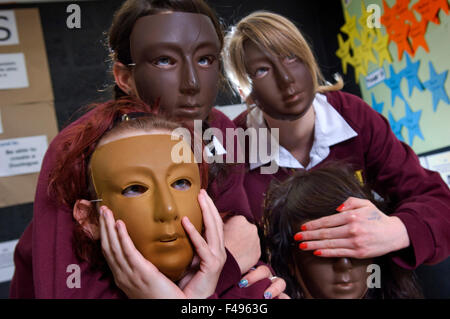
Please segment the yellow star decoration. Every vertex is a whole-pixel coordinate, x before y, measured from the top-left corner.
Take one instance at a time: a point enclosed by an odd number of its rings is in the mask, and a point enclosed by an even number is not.
[[[354,53],[353,59],[353,63],[355,74],[356,83],[359,83],[359,75],[361,74],[365,76],[367,75],[367,70],[365,64],[364,54],[362,51],[362,46],[359,46],[353,49]]]
[[[340,30],[348,35],[351,43],[353,43],[355,39],[356,39],[360,40],[359,33],[357,29],[356,16],[350,17],[350,16],[347,10],[344,10],[345,19],[345,23],[341,28]]]
[[[391,64],[393,60],[389,51],[389,35],[384,35],[384,36],[379,33],[377,37],[377,41],[373,43],[373,49],[377,52],[378,56],[378,64],[381,68],[383,66],[383,62],[386,61]]]
[[[353,63],[353,59],[350,54],[350,38],[346,41],[344,41],[341,34],[338,34],[338,40],[339,48],[336,52],[336,55],[340,58],[342,63],[342,67],[344,74],[347,74],[347,63],[351,64]]]
[[[368,70],[369,61],[370,62],[374,62],[372,63],[377,64],[377,60],[374,54],[372,49],[373,43],[373,36],[368,32],[363,32],[361,39],[360,53],[361,53],[364,65],[366,70]]]
[[[376,36],[376,28],[369,28],[368,23],[368,18],[373,14],[369,12],[368,12],[363,0],[361,0],[361,16],[358,21],[362,28],[363,28],[363,32],[366,32],[371,33],[372,36]]]

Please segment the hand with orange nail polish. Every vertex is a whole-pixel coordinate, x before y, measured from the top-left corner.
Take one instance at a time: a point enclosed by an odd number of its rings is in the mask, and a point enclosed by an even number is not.
[[[377,257],[409,246],[409,238],[404,225],[398,217],[394,216],[388,216],[378,209],[371,201],[358,198],[350,197],[336,209],[339,213],[309,221],[301,226],[302,232],[296,234],[294,239],[303,241],[300,248],[303,250],[320,251],[319,257],[345,257],[360,258]]]

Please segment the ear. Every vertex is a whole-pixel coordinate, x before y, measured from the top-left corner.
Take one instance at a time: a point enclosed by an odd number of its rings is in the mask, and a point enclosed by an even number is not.
[[[92,223],[89,219],[89,215],[91,211],[96,209],[91,202],[87,200],[81,199],[76,202],[73,209],[73,216],[76,221],[80,224],[88,236],[97,241],[100,237],[98,225]]]
[[[244,91],[240,88],[238,88],[238,91],[240,96],[243,101],[247,101],[247,100],[245,96]]]
[[[113,66],[113,72],[116,84],[117,84],[122,91],[129,95],[137,95],[134,93],[136,93],[134,81],[131,70],[121,62],[115,62]]]

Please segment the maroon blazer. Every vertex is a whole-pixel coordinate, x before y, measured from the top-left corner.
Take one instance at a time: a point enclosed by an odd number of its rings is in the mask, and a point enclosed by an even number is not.
[[[51,143],[44,158],[38,182],[34,206],[34,213],[33,218],[18,242],[14,255],[15,271],[10,288],[10,298],[123,298],[127,297],[115,286],[113,277],[100,271],[93,271],[88,263],[78,260],[72,248],[73,231],[75,222],[72,216],[72,208],[59,204],[48,195],[49,173],[55,164],[56,156],[55,146],[60,134]],[[244,172],[244,164],[233,166],[226,178],[214,181],[208,186],[208,192],[214,201],[219,212],[227,212],[243,215],[249,220],[253,219],[243,186]],[[240,291],[237,285],[241,278],[240,268],[231,254],[227,250],[227,259],[220,277],[215,296],[227,298],[233,295],[232,291],[238,289],[234,296],[252,296],[256,298],[263,298],[264,291],[270,284],[270,280],[264,281],[254,287],[245,288],[246,294]],[[210,114],[210,126],[219,128],[224,134],[227,127],[235,128],[234,124],[220,111],[213,109]],[[81,288],[68,288],[66,282],[71,273],[67,271],[67,267],[72,264],[77,264],[81,269]],[[93,115],[97,111],[93,109],[72,124],[78,123]]]
[[[383,116],[375,111],[359,97],[339,91],[326,93],[327,100],[357,133],[357,136],[330,147],[330,152],[327,158],[312,169],[318,168],[330,161],[345,161],[352,165],[355,170],[361,170],[365,182],[369,183],[377,193],[384,197],[388,196],[395,207],[394,215],[401,219],[405,225],[411,242],[410,247],[397,252],[392,253],[393,259],[399,266],[409,269],[413,269],[424,263],[431,264],[441,262],[450,255],[450,191],[438,173],[423,168],[420,164],[417,156],[409,146],[398,140],[392,131],[388,122]],[[277,173],[270,175],[261,175],[259,169],[247,170],[244,184],[255,220],[260,220],[263,212],[263,197],[272,179],[283,180],[293,173],[292,169],[280,168]],[[237,117],[234,121],[237,126],[246,129],[247,110]]]

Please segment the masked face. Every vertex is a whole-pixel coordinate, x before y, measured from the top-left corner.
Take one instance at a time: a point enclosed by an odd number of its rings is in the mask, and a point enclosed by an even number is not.
[[[212,22],[207,16],[200,14],[175,12],[146,16],[138,19],[133,29],[130,39],[132,61],[137,65],[132,69],[137,92],[140,98],[147,103],[152,104],[159,99],[162,110],[170,115],[183,119],[206,119],[215,100],[218,90],[220,43]]]
[[[315,95],[313,82],[311,74],[306,64],[301,61],[296,57],[282,57],[275,56],[266,50],[261,48],[251,41],[246,41],[244,45],[246,70],[252,82],[252,91],[250,95],[257,105],[265,113],[271,117],[278,120],[295,120],[303,116],[311,106]]]
[[[193,248],[181,224],[181,218],[186,215],[200,233],[202,229],[202,215],[197,198],[201,185],[198,166],[193,160],[189,163],[174,163],[171,158],[172,147],[178,143],[186,143],[179,140],[171,140],[171,135],[142,135],[118,139],[98,147],[94,152],[90,163],[93,183],[98,196],[104,205],[108,206],[113,212],[116,219],[120,219],[126,224],[128,232],[137,249],[164,274],[174,281],[179,280],[193,259]],[[191,149],[188,145],[185,149]]]
[[[367,290],[367,279],[369,275],[366,268],[374,261],[370,259],[336,258],[327,258],[315,256],[311,251],[302,251],[296,248],[292,255],[295,260],[295,275],[299,284],[307,297],[311,298],[326,299],[359,299],[363,297]]]

